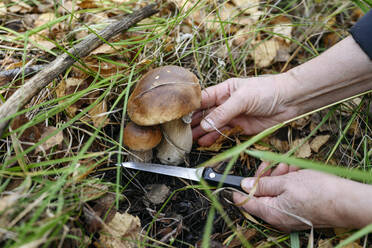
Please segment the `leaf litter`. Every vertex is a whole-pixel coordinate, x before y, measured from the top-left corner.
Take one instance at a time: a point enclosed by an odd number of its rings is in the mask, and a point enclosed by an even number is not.
[[[117,114],[123,106],[119,104],[113,112],[109,112],[118,96],[126,89],[133,61],[138,68],[133,77],[137,78],[150,68],[165,64],[179,63],[198,73],[204,87],[214,82],[225,80],[232,75],[231,59],[237,61],[238,75],[245,76],[274,73],[283,69],[283,64],[287,62],[286,70],[306,60],[310,55],[300,49],[299,53],[293,54],[297,47],[292,41],[304,42],[299,33],[306,31],[295,23],[302,21],[268,9],[264,2],[235,0],[225,2],[184,0],[176,0],[171,2],[164,1],[165,7],[157,18],[144,21],[136,28],[99,47],[50,85],[27,107],[34,107],[37,102],[46,104],[14,119],[11,125],[14,140],[18,140],[19,145],[3,153],[4,162],[17,156],[17,161],[7,165],[11,173],[19,173],[21,162],[24,170],[33,173],[69,168],[69,162],[64,162],[64,158],[75,161],[71,181],[61,188],[60,195],[50,202],[66,207],[72,214],[64,216],[78,221],[68,221],[64,226],[67,236],[76,236],[76,239],[64,239],[65,244],[84,245],[93,244],[97,247],[134,247],[144,234],[143,230],[159,215],[148,234],[156,239],[170,244],[178,239],[198,245],[210,205],[200,191],[185,190],[174,194],[163,212],[157,215],[158,211],[171,192],[185,186],[185,182],[144,173],[136,177],[122,192],[127,200],[119,199],[119,210],[113,199],[114,186],[109,183],[102,183],[99,178],[115,183],[112,166],[117,162],[116,154],[110,149],[118,140],[122,115]],[[66,1],[55,9],[51,1],[29,2],[12,0],[0,2],[0,18],[15,21],[5,23],[5,27],[21,33],[34,28],[46,27],[29,37],[31,44],[19,43],[14,33],[1,31],[0,44],[10,49],[0,51],[1,70],[21,69],[26,65],[40,65],[47,64],[60,51],[56,44],[66,48],[84,37],[92,30],[96,31],[114,20],[117,16],[144,5],[144,1]],[[296,153],[298,157],[320,159],[334,143],[332,137],[345,127],[333,117],[317,130],[315,136],[303,141],[316,127],[325,113],[320,112],[293,122],[288,126],[253,146],[254,149],[287,152],[291,149],[297,147]],[[42,203],[48,205],[40,189],[58,183],[60,173],[49,176],[41,174],[27,194],[9,189],[2,192],[0,197],[1,227],[8,231],[2,236],[5,240],[16,239],[15,229],[7,230],[6,226],[19,215],[16,226],[26,224],[34,212],[25,202],[25,197],[34,197],[27,203],[36,208]],[[58,106],[52,101],[57,98],[59,105],[65,104],[76,94],[91,87],[97,80],[108,79],[113,86],[112,91],[69,127],[57,133],[30,152],[22,153],[75,117],[99,98],[106,86],[92,89],[58,113],[49,113],[48,110]],[[243,130],[234,129],[227,131],[210,148],[195,148],[190,158],[192,165],[200,164],[212,156],[250,138],[241,134]],[[216,246],[230,244],[237,247],[241,244],[217,215],[211,240]],[[337,18],[328,19],[326,34],[318,36],[320,44],[329,48],[344,36]],[[254,246],[273,245],[280,236],[273,231],[269,239],[249,227],[243,230]],[[260,162],[242,153],[233,173],[250,175]],[[0,89],[1,101],[6,100],[18,86],[22,84],[26,77],[20,80],[5,78],[0,84],[13,86]],[[84,159],[78,155],[90,136],[95,132],[95,128],[101,130],[85,154],[94,158]],[[38,217],[41,224],[52,216],[63,216],[53,204]],[[40,238],[29,242],[23,247],[35,247],[46,243],[53,235],[48,231]],[[226,210],[233,218],[238,228],[247,221],[230,206],[226,206]],[[161,26],[176,13],[184,15],[173,29]],[[354,121],[347,136],[356,134],[363,122]],[[60,15],[70,15],[68,19],[49,25]],[[360,12],[351,11],[353,22],[361,16]],[[8,139],[1,144],[2,152],[12,141]],[[24,178],[15,177],[6,175],[13,183]],[[340,116],[350,117],[350,111],[342,110]],[[90,224],[93,228],[88,231],[78,226]],[[354,139],[357,143],[363,135],[361,131]],[[22,49],[29,49],[25,62]],[[331,163],[339,163],[340,158],[336,156]],[[35,117],[39,118],[43,113],[46,117],[34,122]],[[211,44],[198,47],[198,43],[206,42]],[[58,239],[63,236],[61,232],[53,238]],[[39,161],[45,163],[44,167],[38,166]],[[141,184],[152,185],[150,190]],[[312,32],[323,33],[322,28]],[[292,55],[296,58],[288,63]],[[223,66],[213,70],[217,64]],[[351,103],[350,108],[359,103]]]

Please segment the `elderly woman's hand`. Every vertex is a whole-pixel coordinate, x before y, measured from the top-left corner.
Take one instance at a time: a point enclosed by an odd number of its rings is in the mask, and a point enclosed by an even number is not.
[[[306,223],[310,223],[315,227],[337,227],[360,228],[372,222],[372,186],[356,182],[331,175],[311,170],[298,170],[294,167],[290,167],[284,164],[279,164],[276,169],[267,171],[261,177],[247,178],[242,181],[242,188],[248,193],[256,186],[254,197],[248,200],[247,197],[239,193],[234,193],[233,197],[236,204],[241,206],[245,211],[262,219],[276,227],[285,231],[309,229],[311,226]],[[258,170],[257,175],[262,174],[268,163],[263,163]]]
[[[232,78],[202,91],[202,102],[200,110],[194,114],[192,123],[193,129],[193,138],[198,140],[199,144],[203,146],[209,146],[218,138],[219,134],[216,130],[221,131],[238,126],[243,129],[245,134],[254,134],[264,130],[267,128],[296,116],[296,112],[295,108],[287,106],[285,102],[290,88],[292,87],[286,74],[271,75],[263,77],[243,78]]]

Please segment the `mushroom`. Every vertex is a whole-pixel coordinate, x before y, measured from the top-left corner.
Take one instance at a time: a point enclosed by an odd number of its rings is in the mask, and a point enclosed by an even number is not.
[[[128,101],[128,114],[133,122],[143,126],[162,124],[161,127],[163,134],[163,140],[157,148],[158,151],[157,156],[162,163],[177,165],[183,162],[192,148],[191,115],[194,110],[200,107],[201,103],[201,89],[197,77],[192,73],[186,69],[176,66],[165,66],[151,70],[144,75],[137,84]]]
[[[125,145],[129,148],[130,152],[128,156],[128,161],[143,162],[151,162],[153,155],[152,149],[157,146],[160,142],[162,137],[161,132],[159,126],[138,126],[133,122],[129,122],[124,130],[124,135],[123,140]]]

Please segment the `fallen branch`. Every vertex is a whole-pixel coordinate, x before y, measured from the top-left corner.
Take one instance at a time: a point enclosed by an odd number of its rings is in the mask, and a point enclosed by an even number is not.
[[[34,74],[42,70],[47,65],[31,65],[33,66],[12,69],[0,71],[0,86],[4,84],[8,81],[9,81],[13,80],[22,75],[29,76],[30,74]]]
[[[106,28],[96,34],[90,34],[85,39],[75,46],[69,49],[68,52],[59,56],[44,69],[30,79],[13,94],[4,104],[0,106],[0,137],[9,121],[10,120],[4,119],[14,114],[27,103],[29,102],[31,98],[37,94],[41,89],[45,87],[55,78],[61,73],[70,67],[77,60],[88,55],[93,50],[102,44],[103,44],[103,40],[107,40],[130,28],[131,26],[148,17],[158,12],[155,8],[156,4],[152,4],[123,17],[123,19],[106,27]]]

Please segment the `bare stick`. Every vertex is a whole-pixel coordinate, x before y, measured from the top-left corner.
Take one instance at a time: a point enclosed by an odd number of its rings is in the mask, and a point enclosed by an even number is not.
[[[45,65],[31,65],[33,66],[12,69],[0,71],[0,86],[4,84],[9,80],[13,80],[22,75],[23,74],[27,76],[31,74],[34,74],[40,71],[47,66]]]
[[[106,27],[106,28],[96,34],[90,34],[85,39],[75,46],[69,49],[68,52],[59,56],[44,69],[30,79],[13,94],[4,104],[0,106],[0,137],[9,121],[4,119],[14,114],[27,103],[43,88],[47,86],[51,81],[68,68],[75,62],[75,60],[86,56],[93,50],[102,44],[103,44],[103,40],[107,40],[130,28],[131,26],[148,17],[158,12],[155,8],[156,4],[152,4],[123,17],[123,19]]]

